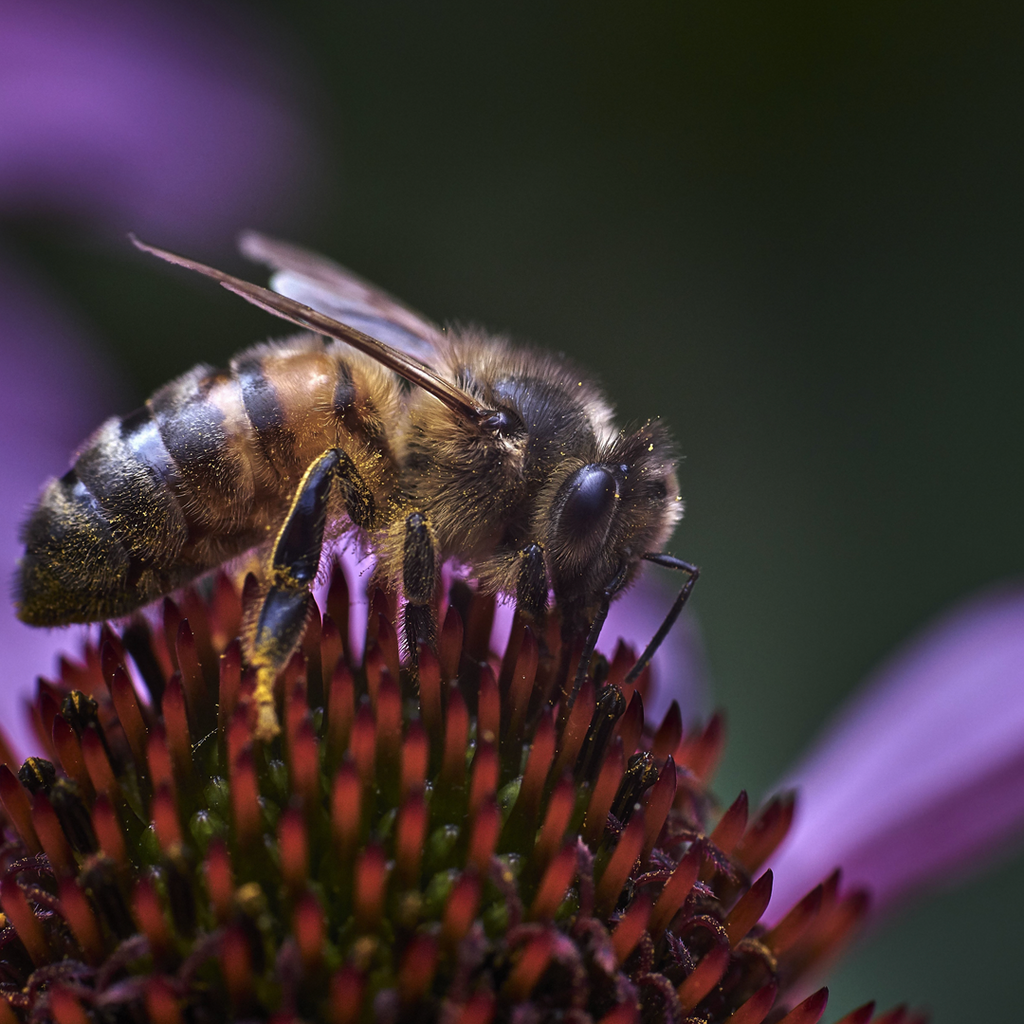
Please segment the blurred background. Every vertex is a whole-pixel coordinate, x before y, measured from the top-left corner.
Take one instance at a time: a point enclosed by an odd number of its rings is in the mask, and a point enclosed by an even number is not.
[[[687,515],[670,548],[705,569],[692,605],[705,637],[714,705],[727,708],[730,738],[717,789],[728,800],[741,787],[758,797],[779,779],[867,672],[925,621],[974,590],[1023,572],[1024,230],[1024,8],[1016,3],[831,2],[536,3],[500,5],[329,0],[140,7],[97,1],[0,4],[0,342],[19,382],[0,416],[7,507],[2,554],[14,563],[13,525],[45,476],[65,470],[68,450],[107,414],[132,410],[156,387],[200,359],[215,363],[278,328],[230,296],[136,256],[123,240],[127,229],[252,276],[233,251],[235,232],[248,225],[287,236],[335,257],[436,318],[476,322],[575,356],[605,380],[624,420],[663,415],[680,442]],[[868,999],[931,1007],[936,1024],[965,1019],[1018,1022],[1020,930],[1024,888],[1019,857],[919,902],[880,925],[832,977],[831,1021]],[[5,669],[8,696],[49,668],[49,656],[19,634],[19,654]]]

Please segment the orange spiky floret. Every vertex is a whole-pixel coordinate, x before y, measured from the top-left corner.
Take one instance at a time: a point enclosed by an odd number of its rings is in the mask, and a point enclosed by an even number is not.
[[[562,650],[556,615],[540,633],[516,617],[507,649],[499,656],[487,650],[494,604],[456,583],[434,649],[419,651],[417,672],[402,663],[390,600],[372,597],[364,657],[353,658],[345,575],[334,568],[323,618],[314,607],[303,645],[277,681],[280,734],[269,745],[252,741],[254,675],[243,663],[236,633],[251,586],[239,593],[223,573],[211,581],[207,599],[192,590],[163,605],[161,629],[137,617],[120,634],[106,625],[80,665],[64,659],[58,683],[41,682],[31,715],[41,745],[53,762],[30,758],[16,775],[0,766],[8,843],[0,851],[0,993],[3,1018],[89,1024],[128,1013],[163,1024],[228,1017],[332,1021],[507,1021],[526,1003],[534,1020],[626,1021],[691,1019],[753,1024],[769,1018],[811,1024],[825,1011],[824,989],[794,1005],[795,983],[833,954],[865,912],[863,895],[841,893],[836,876],[819,886],[770,931],[759,922],[771,892],[771,872],[754,875],[787,832],[793,800],[779,797],[749,823],[745,794],[715,818],[707,783],[724,743],[721,718],[686,736],[677,704],[651,729],[642,710],[650,675],[624,685],[632,654],[621,643],[611,663],[599,659],[571,706],[559,699],[580,649]]]

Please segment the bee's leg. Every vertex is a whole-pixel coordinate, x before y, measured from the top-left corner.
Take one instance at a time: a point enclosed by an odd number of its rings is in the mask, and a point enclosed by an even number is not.
[[[546,612],[548,597],[548,579],[541,545],[533,541],[520,551],[521,562],[516,589],[516,606],[518,611],[531,621],[541,622]]]
[[[637,678],[647,665],[671,629],[682,610],[700,574],[698,567],[667,554],[659,553],[649,553],[642,555],[643,559],[659,565],[686,573],[688,577],[664,620],[645,650],[625,677],[625,682],[631,682]]]
[[[565,716],[572,710],[577,695],[590,670],[590,665],[594,651],[608,613],[611,601],[621,588],[626,577],[627,567],[623,566],[602,593],[598,610],[588,631],[571,690],[565,703]]]
[[[435,543],[426,516],[419,511],[410,513],[406,518],[403,551],[403,589],[406,602],[404,610],[404,623],[409,654],[415,665],[419,643],[434,645],[436,633],[436,625],[430,603],[432,598],[436,580],[436,558]]]
[[[253,639],[250,661],[257,673],[257,738],[270,739],[280,730],[273,705],[273,685],[277,675],[300,642],[305,628],[310,590],[319,569],[331,485],[336,482],[341,489],[349,516],[358,527],[372,527],[375,516],[373,496],[351,458],[342,450],[334,448],[319,456],[306,470],[275,541],[268,572],[268,589],[258,613]]]

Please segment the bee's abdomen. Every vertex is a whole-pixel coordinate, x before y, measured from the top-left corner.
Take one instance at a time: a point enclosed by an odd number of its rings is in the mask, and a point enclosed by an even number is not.
[[[238,384],[245,412],[252,428],[255,447],[267,466],[276,472],[280,472],[286,464],[292,461],[295,445],[295,435],[286,422],[285,411],[276,388],[263,370],[263,361],[258,354],[248,352],[232,361],[232,371]]]
[[[380,396],[394,397],[394,388],[383,387],[375,366],[352,368],[350,361],[307,336],[283,344],[257,346],[236,358],[227,372],[201,365],[157,391],[143,407],[126,417],[108,420],[82,448],[71,472],[49,484],[23,530],[26,549],[17,584],[20,617],[36,625],[52,625],[120,616],[179,587],[202,572],[268,539],[307,464],[329,446],[340,443],[362,449],[375,429],[374,451],[387,447],[376,414]]]
[[[251,425],[257,480],[263,476],[262,464],[289,488],[294,486],[311,461],[336,442],[352,450],[369,443],[385,449],[388,443],[381,422],[396,415],[394,380],[373,361],[339,344],[326,345],[312,336],[302,336],[286,342],[260,345],[240,354],[231,362],[231,372],[238,385],[245,413]]]
[[[177,464],[165,446],[158,423],[148,405],[125,418],[108,420],[93,436],[78,456],[73,472],[92,496],[99,514],[105,518],[129,555],[151,558],[158,552],[166,559],[174,558],[188,538],[188,526],[177,496],[183,483]]]
[[[254,486],[246,450],[250,431],[233,378],[200,365],[158,391],[143,407],[126,417],[109,419],[85,444],[68,475],[49,484],[23,530],[26,549],[17,584],[20,618],[33,624],[52,625],[120,616],[177,588],[204,571],[258,543],[264,536],[253,521]]]
[[[205,570],[260,540],[250,527],[253,488],[236,439],[231,437],[226,417],[208,395],[223,376],[199,367],[156,393],[143,407],[126,417],[107,420],[85,444],[69,474],[49,484],[23,530],[26,551],[18,578],[19,615],[32,624],[52,625],[120,616],[179,587]]]
[[[255,490],[247,453],[249,429],[233,379],[228,374],[200,366],[156,392],[142,408],[123,418],[109,420],[93,437],[76,459],[75,471],[133,560],[151,567],[166,566],[181,558],[201,569],[216,562],[200,550],[214,542],[218,552],[251,518]]]
[[[110,522],[73,468],[63,477],[48,484],[38,504],[22,528],[22,540],[26,546],[26,553],[20,564],[15,593],[19,617],[31,625],[58,625],[101,618],[121,613],[111,610],[111,597],[120,594],[129,599],[125,582],[129,569],[129,557],[125,548],[114,535]]]
[[[116,420],[107,422],[73,468],[58,480],[51,480],[21,531],[26,550],[15,584],[19,618],[33,625],[59,625],[118,617],[185,584],[208,566],[185,556],[180,514],[172,501],[129,462],[105,462],[96,439],[108,436],[120,423]],[[100,501],[93,488],[104,494],[105,504]],[[85,473],[93,477],[92,487],[83,478]]]

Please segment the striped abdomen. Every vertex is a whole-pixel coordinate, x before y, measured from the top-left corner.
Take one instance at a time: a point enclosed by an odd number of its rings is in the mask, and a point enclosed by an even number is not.
[[[17,579],[18,616],[32,625],[56,625],[121,616],[183,585],[199,574],[266,541],[278,525],[306,465],[333,444],[347,449],[365,470],[375,493],[387,488],[391,466],[383,424],[394,421],[399,396],[392,378],[372,361],[340,346],[304,336],[281,343],[255,346],[234,359],[228,372],[201,365],[159,390],[134,414],[109,420],[89,439],[66,476],[50,482],[22,530],[26,550]]]

